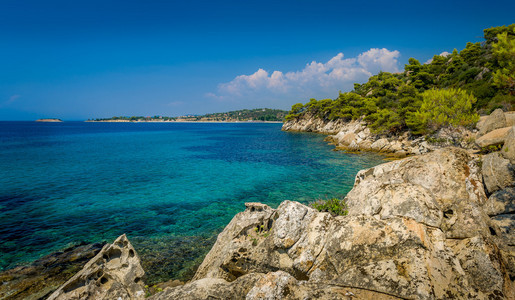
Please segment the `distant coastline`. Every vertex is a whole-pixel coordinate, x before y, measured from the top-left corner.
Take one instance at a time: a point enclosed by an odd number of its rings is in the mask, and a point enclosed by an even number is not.
[[[38,119],[34,122],[64,122],[60,119],[54,118],[46,118],[42,119]]]
[[[120,120],[87,120],[83,122],[94,122],[117,123],[277,123],[281,124],[284,121],[272,121],[250,120],[246,120],[242,121],[234,120],[225,121],[207,120],[194,120],[180,119],[175,120]]]
[[[287,111],[276,109],[260,108],[258,109],[248,109],[218,113],[214,113],[202,115],[188,115],[175,117],[161,116],[152,116],[154,117],[146,116],[117,116],[109,118],[97,118],[88,120],[85,122],[164,122],[224,122],[228,123],[241,122],[267,122],[282,123],[288,113]]]

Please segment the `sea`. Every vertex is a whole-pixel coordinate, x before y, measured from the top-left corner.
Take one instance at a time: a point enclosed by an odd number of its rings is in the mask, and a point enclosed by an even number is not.
[[[41,122],[0,122],[0,271],[29,263],[41,257],[82,242],[90,243],[105,241],[110,242],[125,232],[140,255],[151,281],[161,281],[172,278],[188,279],[220,233],[236,213],[243,211],[245,202],[262,202],[275,208],[284,200],[292,200],[307,204],[319,199],[342,198],[352,188],[357,171],[383,163],[385,158],[373,153],[353,154],[333,150],[334,146],[328,145],[321,134],[284,132],[278,123],[122,123],[76,122],[49,123]]]

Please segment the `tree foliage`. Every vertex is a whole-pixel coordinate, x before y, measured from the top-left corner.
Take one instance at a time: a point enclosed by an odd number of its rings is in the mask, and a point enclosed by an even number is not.
[[[420,108],[416,111],[408,115],[408,125],[417,133],[426,133],[437,130],[442,127],[451,126],[465,126],[476,123],[479,119],[479,115],[473,110],[473,105],[476,101],[475,97],[463,90],[450,88],[445,90],[433,89],[425,91],[422,95],[422,102]]]
[[[515,38],[512,37],[515,36],[515,27],[512,32],[513,34],[509,36],[508,32],[504,32],[497,35],[498,42],[492,45],[492,51],[494,56],[497,60],[497,62],[500,68],[496,70],[493,76],[494,84],[500,88],[506,88],[511,95],[515,95]]]

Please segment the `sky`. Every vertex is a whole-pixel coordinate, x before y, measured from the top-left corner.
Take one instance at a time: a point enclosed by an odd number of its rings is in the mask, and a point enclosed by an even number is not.
[[[435,54],[464,48],[467,42],[482,42],[482,29],[495,26],[508,25],[515,22],[515,1],[401,1],[260,0],[214,1],[185,0],[177,1],[93,0],[53,1],[0,0],[0,120],[33,120],[39,118],[60,118],[64,120],[80,120],[118,116],[174,116],[220,112],[249,108],[275,108],[288,110],[294,104],[312,99],[336,98],[339,92],[351,91],[354,83],[362,83],[379,71],[400,72],[411,56],[424,63]]]

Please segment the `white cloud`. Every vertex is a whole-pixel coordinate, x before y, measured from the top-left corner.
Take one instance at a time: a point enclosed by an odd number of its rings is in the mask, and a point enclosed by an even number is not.
[[[452,54],[446,51],[443,52],[438,55],[441,56],[446,57],[450,55]],[[432,63],[433,59],[434,58],[431,58],[428,60],[423,64],[428,64]]]
[[[250,106],[260,106],[289,107],[292,103],[305,101],[310,98],[335,98],[339,90],[348,91],[353,88],[353,83],[366,81],[372,75],[380,71],[393,72],[399,72],[398,63],[399,51],[390,51],[386,48],[381,49],[373,48],[353,58],[344,58],[343,52],[338,54],[325,63],[313,61],[300,70],[292,72],[273,71],[269,72],[260,68],[254,73],[250,75],[239,75],[229,82],[220,84],[216,92],[206,94],[206,96],[220,101],[239,101]]]

